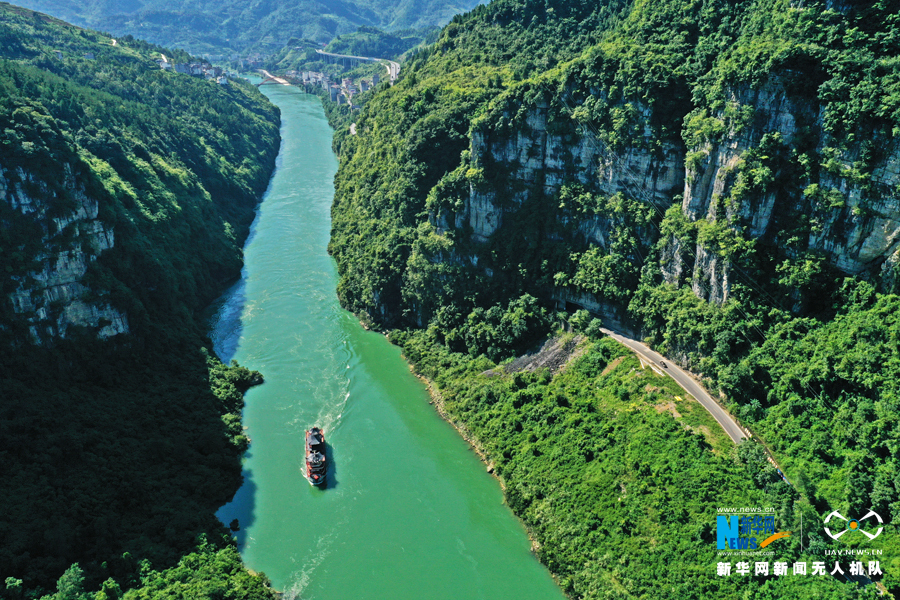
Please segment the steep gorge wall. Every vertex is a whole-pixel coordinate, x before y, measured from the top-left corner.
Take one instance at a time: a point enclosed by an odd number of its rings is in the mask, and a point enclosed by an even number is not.
[[[23,277],[16,277],[16,287],[7,297],[13,311],[27,321],[31,341],[39,344],[55,338],[65,338],[72,326],[92,328],[98,338],[104,339],[130,331],[126,313],[114,307],[82,282],[90,267],[100,254],[115,246],[114,229],[98,219],[99,201],[89,196],[76,180],[69,165],[64,164],[61,183],[51,186],[20,167],[13,172],[4,171],[0,176],[0,200],[12,209],[15,220],[5,226],[22,227],[26,219],[41,230],[39,244],[41,251],[27,258],[36,266]],[[64,190],[65,200],[53,188]]]
[[[111,47],[108,36],[76,28],[46,16],[9,6],[0,10],[5,39],[0,52],[0,88],[4,89],[0,114],[0,346],[52,345],[60,339],[108,339],[130,333],[142,343],[192,329],[202,337],[202,326],[194,316],[240,271],[241,245],[274,164],[279,145],[278,112],[250,83],[235,81],[229,86],[158,69],[158,50],[128,38]]]
[[[896,280],[895,268],[900,256],[900,204],[896,188],[900,182],[900,150],[891,143],[866,173],[859,174],[861,148],[859,142],[839,151],[829,146],[838,145],[824,134],[823,108],[792,96],[779,79],[774,77],[758,89],[732,90],[728,99],[733,113],[749,107],[753,118],[744,126],[728,123],[723,110],[715,116],[729,126],[721,137],[690,149],[696,158],[687,165],[682,210],[690,222],[723,220],[748,239],[771,249],[778,261],[796,259],[811,252],[820,255],[832,267],[849,275],[875,280],[885,292],[893,290]],[[688,278],[696,294],[718,303],[726,299],[730,290],[731,260],[700,243],[686,249],[674,240],[664,258],[664,276],[672,284]],[[746,193],[736,189],[754,166],[746,162],[752,154],[771,172],[772,181]],[[765,150],[779,152],[778,156],[759,156],[758,150],[765,136],[779,135],[777,146]],[[807,172],[798,167],[799,160],[815,163]]]
[[[449,306],[463,314],[522,293],[578,297],[588,293],[626,309],[637,293],[663,283],[692,288],[695,295],[718,305],[742,289],[795,314],[826,316],[838,301],[846,276],[869,281],[883,291],[896,291],[900,210],[897,199],[900,104],[897,31],[889,7],[827,2],[797,3],[778,0],[737,4],[637,3],[603,7],[606,29],[592,30],[577,48],[563,48],[550,12],[511,33],[510,16],[498,5],[446,29],[437,45],[416,55],[393,90],[374,99],[342,163],[335,203],[336,227],[331,245],[341,273],[340,293],[345,306],[391,326],[401,321],[423,325],[441,307]],[[363,222],[367,232],[378,234],[384,256],[373,256],[359,241]],[[386,174],[383,156],[400,156],[403,167]],[[529,14],[542,8],[525,0],[511,3]],[[578,19],[565,22],[566,31],[577,37]]]
[[[530,195],[541,194],[551,198],[557,195],[564,184],[577,183],[596,193],[611,196],[617,193],[637,195],[663,210],[670,204],[672,196],[682,190],[684,179],[684,156],[682,148],[667,143],[659,153],[647,149],[647,145],[635,144],[618,153],[606,147],[591,130],[576,130],[564,121],[570,117],[544,103],[539,103],[529,109],[522,126],[495,133],[484,129],[472,131],[470,149],[471,167],[504,174],[499,185],[480,186],[470,183],[468,196],[461,211],[455,215],[455,228],[470,227],[475,241],[486,242],[503,224],[504,214],[521,210],[523,203]],[[573,220],[560,215],[564,225],[575,225],[577,234],[594,243],[604,245],[610,225],[606,218],[595,216]]]
[[[822,108],[790,93],[780,79],[774,76],[761,87],[732,89],[723,108],[712,116],[723,130],[717,135],[689,148],[667,141],[658,152],[648,150],[654,140],[648,125],[644,136],[617,153],[602,143],[594,130],[559,123],[569,118],[543,101],[531,105],[521,123],[504,127],[481,126],[472,129],[469,169],[483,174],[483,180],[470,182],[462,208],[450,219],[444,214],[435,222],[442,229],[468,230],[476,244],[485,244],[496,235],[501,236],[505,219],[524,208],[527,199],[539,194],[553,199],[566,183],[577,183],[597,194],[610,196],[619,192],[653,206],[660,214],[679,199],[684,217],[693,225],[718,224],[749,244],[769,269],[812,256],[820,257],[832,271],[875,281],[884,292],[897,289],[896,265],[900,259],[900,148],[883,149],[876,162],[860,170],[860,143],[840,150],[824,132]],[[665,282],[691,285],[696,295],[718,304],[727,299],[734,281],[750,278],[748,268],[734,265],[743,257],[695,236],[689,240],[672,237],[664,242],[660,267]],[[560,239],[579,239],[606,249],[613,222],[605,215],[568,215],[558,211],[545,216],[559,225],[550,235]],[[640,231],[641,238],[655,242],[658,230]],[[649,109],[639,111],[646,123],[653,119]]]

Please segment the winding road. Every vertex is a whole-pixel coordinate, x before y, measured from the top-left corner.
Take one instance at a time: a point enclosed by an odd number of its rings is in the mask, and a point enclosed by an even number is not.
[[[670,362],[666,362],[662,356],[644,344],[638,341],[611,330],[603,328],[602,332],[629,348],[651,366],[655,366],[658,371],[667,374],[681,387],[698,401],[716,420],[733,441],[738,444],[749,437],[737,422],[703,388],[694,378],[691,374]]]

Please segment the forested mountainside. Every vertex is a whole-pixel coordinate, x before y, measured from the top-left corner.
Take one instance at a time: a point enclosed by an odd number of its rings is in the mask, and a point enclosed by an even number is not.
[[[260,51],[278,51],[293,38],[326,43],[336,36],[353,32],[360,26],[378,27],[393,30],[430,27],[447,23],[454,15],[472,8],[481,0],[259,0],[252,2],[237,0],[210,1],[114,0],[22,0],[21,5],[43,11],[76,23],[123,35],[129,34],[166,45],[189,49],[194,52],[209,52],[220,54],[251,48]]]
[[[335,37],[323,48],[318,44],[307,40],[294,45],[289,45],[265,58],[262,62],[263,68],[275,72],[284,73],[293,70],[322,72],[338,79],[349,77],[355,79],[362,76],[370,77],[375,74],[383,78],[385,71],[384,64],[371,62],[361,62],[348,70],[344,64],[318,52],[322,51],[335,54],[401,60],[403,54],[417,46],[430,43],[437,39],[440,28],[402,30],[391,33],[371,27],[362,26],[357,31]],[[360,96],[355,96],[354,101],[364,102]],[[326,111],[330,109],[326,103]]]
[[[340,301],[373,326],[406,330],[392,334],[421,372],[434,377],[451,417],[469,429],[500,468],[511,506],[534,528],[542,557],[572,597],[709,597],[716,589],[737,595],[743,585],[758,597],[848,597],[876,593],[829,577],[803,581],[774,578],[717,579],[713,552],[671,580],[674,548],[691,553],[710,548],[710,530],[685,531],[676,541],[665,534],[676,522],[713,523],[715,506],[735,484],[772,502],[788,530],[797,531],[801,512],[818,524],[832,510],[861,515],[871,507],[889,521],[900,516],[898,290],[900,228],[900,3],[766,0],[683,2],[497,0],[449,23],[437,42],[406,62],[399,83],[371,99],[356,122],[356,135],[338,132],[340,154],[330,249],[338,264]],[[667,476],[670,458],[688,450],[649,445],[647,454],[621,464],[594,461],[612,441],[641,445],[651,425],[634,423],[634,401],[660,405],[654,389],[615,381],[610,348],[585,350],[595,366],[545,379],[483,376],[492,365],[526,349],[553,326],[552,307],[560,302],[589,309],[609,323],[634,332],[702,376],[728,407],[776,455],[794,488],[740,450],[735,459],[750,469],[737,484],[710,465],[699,473],[717,484],[702,492],[687,480]],[[814,531],[801,548],[797,536],[780,546],[787,560],[813,560],[839,545]],[[883,536],[885,586],[897,594],[900,563],[895,536]],[[595,505],[596,531],[579,532],[570,515]],[[574,422],[587,428],[561,452],[549,448]],[[623,514],[619,508],[632,484],[650,496]],[[565,484],[540,475],[539,469],[565,468]],[[637,427],[630,442],[613,433],[628,423]]]
[[[436,41],[440,29],[436,27],[426,30],[403,30],[391,33],[368,27],[360,27],[357,31],[350,34],[339,36],[331,40],[325,48],[327,52],[350,55],[389,58],[400,58],[403,53],[412,48],[421,44]]]
[[[240,486],[240,458],[248,443],[239,423],[245,388],[261,381],[260,375],[236,366],[228,367],[209,355],[200,311],[239,275],[244,241],[279,148],[279,113],[248,82],[196,78],[159,69],[160,52],[180,61],[190,57],[139,41],[120,41],[5,3],[0,6],[0,348],[0,473],[5,485],[0,501],[0,575],[0,596],[18,599],[57,589],[59,598],[81,598],[80,591],[104,589],[96,598],[116,598],[126,589],[162,590],[176,581],[193,598],[206,589],[232,588],[253,597],[270,597],[265,578],[247,574],[215,512]],[[182,559],[205,577],[194,581],[171,568]]]

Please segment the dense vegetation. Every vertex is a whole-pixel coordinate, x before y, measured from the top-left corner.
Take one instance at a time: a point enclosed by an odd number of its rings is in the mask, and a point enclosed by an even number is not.
[[[240,600],[249,600],[275,597],[265,577],[253,574],[244,569],[238,552],[230,543],[221,548],[208,542],[202,535],[197,549],[181,559],[176,566],[164,571],[153,571],[145,560],[136,565],[127,553],[123,557],[123,561],[131,565],[129,578],[117,580],[111,577],[103,581],[96,592],[87,591],[88,585],[84,570],[77,564],[72,565],[57,581],[55,593],[44,596],[41,600],[151,600],[159,598],[193,600],[213,600],[221,598]],[[20,600],[28,594],[21,579],[10,577],[5,580],[4,597]]]
[[[223,283],[234,277],[240,267],[241,241],[246,237],[258,197],[266,186],[278,147],[277,112],[245,83],[226,86],[158,69],[159,49],[140,42],[112,47],[108,37],[65,26],[39,14],[5,8],[0,28],[5,54],[0,73],[5,178],[13,183],[22,178],[19,167],[57,196],[51,209],[61,214],[71,206],[73,191],[60,172],[67,168],[87,195],[100,201],[100,219],[115,229],[117,243],[111,253],[100,256],[90,276],[108,291],[138,329],[149,329],[171,320],[174,313],[183,320],[216,297]],[[15,281],[30,271],[17,253],[2,254],[7,281]],[[12,232],[9,246],[37,242],[41,237]],[[29,216],[5,214],[19,228],[28,226]],[[15,320],[4,304],[4,320]]]
[[[434,380],[445,415],[478,441],[495,474],[502,479],[508,504],[527,524],[539,557],[556,576],[564,591],[572,598],[610,598],[633,597],[672,598],[748,597],[759,598],[844,598],[875,597],[875,590],[845,585],[829,577],[717,578],[715,511],[716,506],[775,506],[780,529],[798,532],[801,515],[807,524],[818,522],[817,509],[779,477],[758,442],[747,442],[736,448],[701,406],[688,398],[672,380],[643,368],[631,353],[609,338],[581,342],[579,355],[564,371],[552,377],[548,371],[508,373],[487,359],[450,352],[429,332],[391,334],[420,372]],[[822,560],[823,535],[815,531],[805,542],[805,551],[796,536],[772,545],[775,555],[760,560],[796,562]]]
[[[601,490],[580,494],[542,479],[540,496],[516,487],[579,459],[569,451],[541,451],[541,464],[514,459],[528,443],[527,413],[556,410],[558,422],[577,418],[599,402],[588,382],[607,385],[595,372],[568,388],[574,373],[536,381],[478,378],[489,360],[503,360],[522,348],[508,324],[514,303],[530,293],[547,307],[557,298],[588,303],[702,375],[783,464],[798,493],[785,502],[815,520],[834,509],[853,515],[872,507],[888,520],[900,516],[898,390],[897,287],[883,256],[852,274],[840,269],[841,255],[814,249],[813,242],[826,231],[835,236],[877,214],[897,216],[896,179],[883,168],[899,130],[900,25],[897,2],[805,3],[802,7],[782,0],[607,3],[499,0],[450,22],[436,42],[406,62],[400,83],[372,98],[356,122],[358,135],[342,138],[330,250],[338,262],[340,301],[376,327],[413,329],[395,337],[422,373],[437,378],[451,416],[469,428],[495,461],[514,464],[503,472],[510,504],[545,540],[573,535],[569,517],[601,502],[597,527],[623,522],[617,505],[603,504]],[[710,588],[651,591],[643,586],[666,577],[648,558],[633,579],[605,579],[614,568],[589,560],[631,560],[636,551],[603,553],[630,538],[634,529],[602,542],[593,559],[575,551],[592,545],[581,538],[542,556],[575,597],[599,597],[612,591],[651,597],[709,597]],[[681,209],[683,182],[692,188],[719,147],[736,142],[748,147],[727,170],[708,215]],[[633,434],[648,446],[645,511],[654,512],[663,495],[694,489],[689,480],[667,479],[661,466],[681,451],[664,450],[642,422]],[[670,189],[650,188],[646,173],[626,165],[635,156],[684,169]],[[785,97],[778,108],[797,117],[794,134],[782,136],[756,99]],[[681,465],[675,472],[702,473],[724,491],[734,484],[707,456],[698,467]],[[774,582],[760,584],[759,597],[811,597],[824,592],[818,588],[786,591]],[[664,542],[650,532],[661,553],[706,547],[701,535]],[[884,583],[898,593],[896,542],[884,541],[891,557]],[[753,235],[753,217],[772,199],[772,227]],[[684,500],[672,503],[673,510],[710,514],[715,500],[688,510]],[[613,429],[621,416],[600,410],[591,418]],[[827,583],[835,597],[856,594],[855,588]],[[583,359],[608,363],[610,346]],[[728,276],[727,300],[710,290]],[[763,481],[741,483],[770,495]],[[531,385],[540,385],[523,401],[515,401]],[[710,570],[711,560],[685,561]],[[533,445],[549,432],[533,430]]]
[[[404,52],[424,42],[436,40],[438,29],[434,28],[426,30],[404,30],[391,33],[371,27],[360,27],[356,32],[336,37],[328,43],[324,50],[332,53],[385,58],[399,58]]]
[[[432,27],[446,23],[456,14],[474,7],[479,0],[297,0],[249,3],[237,0],[218,2],[143,0],[125,3],[114,0],[21,0],[19,4],[37,10],[43,11],[76,23],[123,35],[129,34],[165,45],[185,48],[197,53],[227,54],[250,49],[263,52],[278,51],[294,38],[326,43],[336,36],[354,32],[361,26],[398,30]]]
[[[31,11],[0,5],[0,160],[4,189],[35,198],[37,212],[12,207],[7,195],[0,202],[0,435],[0,474],[5,482],[0,507],[2,598],[29,598],[58,589],[52,598],[118,598],[129,589],[127,597],[271,598],[265,578],[244,572],[229,535],[213,514],[240,486],[240,459],[248,443],[240,422],[244,390],[262,381],[260,374],[235,365],[225,366],[209,355],[200,313],[240,271],[242,245],[273,166],[279,143],[277,111],[252,86],[235,81],[230,86],[161,70],[156,62],[161,51],[178,60],[189,57],[139,41],[121,40],[115,47],[106,35],[80,29]],[[34,276],[47,254],[75,252],[84,221],[52,227],[79,210],[79,197],[97,201],[99,223],[116,234],[114,248],[93,253],[83,283],[89,290],[84,302],[107,303],[127,315],[130,332],[101,341],[94,328],[70,326],[64,338],[30,333],[30,314],[14,310],[8,294],[15,289],[38,289]],[[53,314],[66,308],[58,302],[47,307]]]
[[[337,54],[400,60],[402,54],[419,45],[432,42],[437,36],[439,29],[435,28],[416,30],[410,29],[394,32],[386,32],[373,27],[360,27],[357,31],[335,37],[324,47],[324,51]],[[345,76],[349,77],[370,76],[377,73],[383,80],[386,69],[379,63],[362,63],[346,65],[317,53],[317,50],[323,50],[322,45],[306,40],[291,39],[284,48],[268,57],[264,61],[265,68],[275,71],[301,70],[323,72],[335,77]]]

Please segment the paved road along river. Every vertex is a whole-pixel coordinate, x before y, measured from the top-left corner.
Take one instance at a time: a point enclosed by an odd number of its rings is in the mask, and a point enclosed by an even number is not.
[[[224,523],[239,518],[241,551],[248,568],[266,573],[287,598],[310,600],[531,600],[564,600],[547,571],[534,559],[523,527],[503,503],[499,486],[456,432],[435,414],[423,385],[411,375],[398,350],[377,333],[366,332],[352,316],[340,308],[335,295],[336,269],[326,252],[336,160],[331,151],[331,134],[318,98],[284,85],[261,88],[282,109],[282,146],[278,166],[247,242],[244,276],[221,300],[210,332],[219,356],[264,372],[266,383],[247,392],[244,420],[253,441],[244,466],[245,483],[234,499],[217,513]],[[325,428],[332,464],[328,489],[313,489],[301,474],[304,429],[317,424]]]

